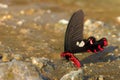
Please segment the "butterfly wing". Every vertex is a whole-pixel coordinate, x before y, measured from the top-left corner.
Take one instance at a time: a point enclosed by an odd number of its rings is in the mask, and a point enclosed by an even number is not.
[[[64,50],[66,52],[76,53],[85,51],[85,48],[83,47],[79,47],[75,44],[79,41],[82,41],[83,39],[83,26],[84,18],[84,14],[82,10],[78,10],[80,11],[75,12],[72,16],[68,24],[65,35]]]

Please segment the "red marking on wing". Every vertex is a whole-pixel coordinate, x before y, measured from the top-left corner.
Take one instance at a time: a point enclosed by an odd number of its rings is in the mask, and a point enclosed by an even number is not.
[[[100,47],[102,46],[101,45],[98,45],[98,49],[101,51],[104,49]]]
[[[81,66],[81,64],[79,60],[71,53],[67,52],[63,52],[62,54],[61,52],[61,57],[65,57],[69,59],[68,60],[72,61],[77,68],[80,68]]]
[[[94,52],[97,53],[97,51],[98,50],[94,49]]]
[[[104,42],[104,46],[107,46],[108,44],[108,42],[106,38],[104,38],[103,41]]]
[[[93,40],[90,40],[90,44],[93,44]]]

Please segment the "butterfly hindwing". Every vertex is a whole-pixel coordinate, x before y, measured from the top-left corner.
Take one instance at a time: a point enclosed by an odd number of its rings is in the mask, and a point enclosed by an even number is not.
[[[83,26],[84,18],[84,14],[82,10],[78,10],[80,11],[75,12],[72,16],[68,24],[66,31],[65,37],[65,41],[64,48],[65,52],[68,52],[75,53],[84,51],[86,49],[84,47],[80,47],[76,45],[78,41],[80,43],[83,39]]]

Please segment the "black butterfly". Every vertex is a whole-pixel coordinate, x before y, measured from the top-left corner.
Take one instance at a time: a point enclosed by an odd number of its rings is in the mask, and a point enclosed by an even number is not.
[[[99,51],[103,50],[103,47],[106,46],[107,46],[108,42],[107,44],[107,39],[105,38],[99,39],[101,40],[96,41],[96,38],[92,36],[87,39],[83,39],[83,30],[84,18],[84,14],[82,10],[79,10],[73,14],[70,20],[66,30],[64,44],[64,52],[60,55],[63,57],[64,57],[69,60],[73,61],[76,66],[79,67],[81,66],[80,61],[72,54],[75,53],[84,52],[88,51],[89,52],[93,52],[97,53]]]

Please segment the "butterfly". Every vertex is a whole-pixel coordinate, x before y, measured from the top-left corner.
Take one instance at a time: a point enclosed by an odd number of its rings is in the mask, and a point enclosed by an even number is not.
[[[96,40],[96,38],[92,36],[91,36],[87,39],[83,39],[83,30],[84,26],[83,28],[84,24],[83,26],[84,22],[84,14],[82,10],[79,10],[74,13],[73,14],[69,21],[66,31],[65,35],[64,46],[64,52],[61,53],[61,57],[63,57],[67,59],[68,60],[72,61],[75,65],[76,67],[80,68],[81,66],[79,59],[77,59],[74,55],[74,53],[85,52],[91,52],[98,53],[96,52],[101,51],[105,48],[104,47],[108,45],[108,42],[106,38],[101,38],[100,40]]]

